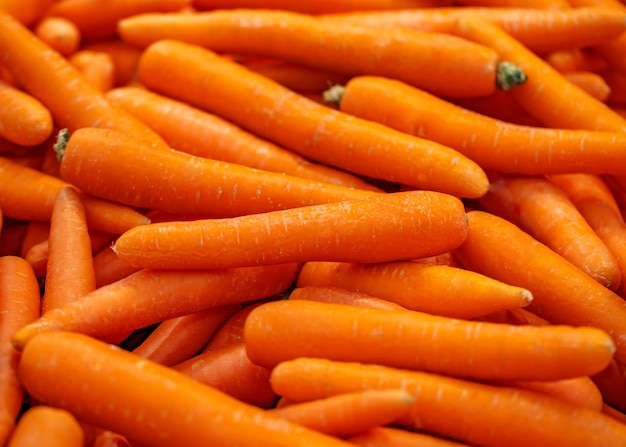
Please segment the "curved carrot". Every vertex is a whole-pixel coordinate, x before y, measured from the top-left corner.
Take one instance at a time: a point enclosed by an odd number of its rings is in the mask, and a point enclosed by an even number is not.
[[[235,304],[267,297],[286,290],[294,280],[298,266],[293,264],[285,264],[276,266],[206,271],[199,270],[195,271],[163,270],[159,271],[142,270],[110,285],[99,288],[77,300],[50,311],[37,320],[18,331],[13,338],[14,345],[20,349],[36,333],[59,329],[80,332],[100,338],[134,331],[168,319],[224,305]]]
[[[144,48],[158,40],[172,39],[200,46],[218,53],[251,54],[281,59],[291,62],[347,75],[369,74],[395,78],[447,97],[481,96],[493,92],[497,87],[496,76],[500,69],[495,51],[449,34],[429,33],[397,28],[379,29],[373,33],[371,28],[325,22],[309,15],[285,11],[258,9],[234,9],[187,14],[145,14],[124,19],[119,22],[118,31],[122,39]]]
[[[368,294],[333,286],[311,286],[297,287],[289,293],[289,300],[305,300],[318,301],[330,303],[355,305],[359,307],[376,308],[394,310],[401,310],[406,308],[396,303],[372,296]]]
[[[371,191],[366,191],[265,171],[191,155],[174,149],[158,150],[131,136],[111,129],[81,128],[72,134],[66,146],[62,151],[61,174],[64,179],[92,195],[135,207],[160,210],[172,213],[194,213],[199,216],[210,217],[228,217],[351,199],[359,199],[381,194]],[[137,166],[143,167],[138,172]]]
[[[457,442],[429,434],[395,427],[376,427],[365,432],[348,438],[349,442],[358,446],[367,447],[411,447],[417,445],[421,447],[461,447],[469,445]]]
[[[626,120],[602,103],[568,81],[545,61],[525,47],[518,41],[498,26],[476,17],[466,17],[459,20],[455,33],[465,38],[491,47],[498,52],[500,57],[518,65],[528,78],[527,82],[511,90],[510,94],[530,113],[548,127],[572,129],[584,129],[621,132],[626,131]]]
[[[310,428],[323,433],[343,438],[360,434],[375,427],[391,424],[399,418],[408,414],[415,401],[414,396],[407,391],[399,389],[395,390],[366,390],[332,396],[307,402],[297,403],[269,410],[269,413]]]
[[[73,64],[81,73],[86,80],[98,91],[105,92],[113,88],[115,80],[115,68],[113,60],[108,53],[80,49],[69,57],[69,62]]]
[[[193,4],[196,9],[203,10],[226,8],[253,8],[291,10],[311,14],[316,14],[346,11],[352,11],[356,9],[361,9],[365,7],[369,10],[383,11],[389,9],[396,9],[430,7],[439,7],[448,0],[369,0],[356,2],[353,0],[334,0],[331,2],[313,2],[305,0],[239,0],[235,1],[231,0],[194,0]]]
[[[135,87],[127,87],[113,89],[107,93],[107,99],[128,111],[154,129],[175,149],[195,155],[247,166],[257,169],[283,173],[290,175],[367,190],[378,190],[375,187],[353,175],[318,164],[312,163],[300,156],[246,131],[224,119],[191,106],[187,104],[147,90]]]
[[[53,127],[53,122],[51,113],[39,100],[27,93],[0,80],[0,100],[3,105],[0,116],[0,136],[10,141],[23,146],[36,146],[43,143],[52,135]]]
[[[49,406],[39,405],[29,409],[21,416],[9,441],[6,447],[28,447],[38,445],[45,445],[51,447],[83,447],[85,435],[79,422],[69,411]]]
[[[615,291],[621,282],[621,272],[616,259],[610,250],[569,198],[561,189],[543,177],[517,176],[498,176],[492,181],[490,190],[479,202],[483,208],[513,223],[566,259],[604,286]]]
[[[556,253],[513,224],[500,217],[481,211],[469,211],[468,215],[469,221],[469,234],[463,244],[453,252],[466,268],[477,271],[508,283],[527,288],[533,295],[533,301],[529,304],[528,309],[554,324],[589,325],[597,327],[612,335],[617,349],[615,355],[617,359],[626,359],[626,328],[623,324],[626,318],[626,307],[623,299],[596,281]]]
[[[67,57],[77,51],[81,45],[82,41],[82,36],[80,31],[74,22],[62,17],[49,16],[41,19],[36,25],[33,30],[34,34],[40,39],[52,48],[64,56]]]
[[[519,389],[491,386],[444,376],[374,365],[331,361],[324,359],[301,358],[279,364],[272,372],[271,381],[276,392],[294,401],[310,400],[358,390],[400,388],[410,391],[417,398],[410,417],[399,420],[402,425],[471,444],[492,447],[502,446],[523,447],[530,445],[559,445],[565,443],[572,447],[626,446],[626,427],[612,418],[589,408],[570,404],[554,398]]]
[[[499,310],[524,307],[533,300],[529,290],[507,284],[462,268],[457,268],[444,265],[430,265],[408,261],[379,264],[364,264],[329,262],[308,262],[304,264],[297,278],[297,287],[320,285],[343,287],[349,290],[366,293],[398,304],[408,309],[444,316],[460,318],[475,318]]]
[[[400,131],[432,140],[455,149],[473,160],[486,170],[506,173],[537,174],[586,172],[591,173],[618,173],[625,166],[620,162],[626,155],[626,135],[619,132],[598,132],[517,125],[471,111],[396,80],[365,76],[352,78],[344,87],[336,86],[326,91],[328,101],[337,101],[341,110],[359,117],[379,122]],[[454,126],[456,132],[450,132],[450,125]]]
[[[40,295],[38,283],[31,266],[19,256],[5,255],[0,257],[0,443],[5,445],[13,429],[23,403],[23,389],[17,377],[17,368],[19,360],[19,353],[11,346],[11,339],[16,331],[40,316]]]
[[[26,346],[20,363],[19,374],[24,386],[35,399],[70,411],[79,419],[126,436],[132,445],[139,444],[161,447],[176,445],[195,447],[209,444],[224,445],[255,446],[261,440],[268,445],[281,445],[316,447],[346,447],[347,443],[266,414],[263,410],[236,400],[213,388],[201,384],[171,369],[137,357],[133,354],[78,333],[54,331],[36,336]],[[124,408],[132,417],[124,417]],[[116,380],[111,380],[112,370]],[[87,398],[91,405],[84,405]]]

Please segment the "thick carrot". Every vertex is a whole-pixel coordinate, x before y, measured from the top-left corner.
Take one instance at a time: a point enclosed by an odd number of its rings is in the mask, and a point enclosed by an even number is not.
[[[146,47],[158,40],[167,39],[177,40],[204,47],[217,53],[250,54],[276,58],[311,67],[348,75],[368,74],[396,78],[446,97],[480,96],[491,93],[497,88],[496,75],[500,69],[495,52],[485,46],[473,43],[450,34],[421,32],[414,30],[395,28],[379,29],[372,33],[372,28],[325,22],[309,15],[286,11],[250,9],[232,9],[188,14],[144,14],[119,21],[118,32],[122,39],[141,47]]]
[[[4,445],[12,432],[23,402],[23,389],[17,377],[17,368],[19,360],[19,352],[14,349],[11,343],[11,339],[16,331],[25,325],[35,320],[40,314],[40,295],[38,282],[30,265],[24,260],[17,256],[5,255],[0,257],[0,444]]]
[[[457,7],[444,7],[371,12],[361,11],[324,15],[322,19],[334,23],[342,23],[381,28],[400,27],[429,32],[453,33],[458,19],[469,16],[482,18],[500,26],[530,50],[539,54],[574,48],[583,48],[606,42],[625,31],[624,14],[609,8],[584,8],[554,9],[503,7],[494,6],[488,7],[465,6],[461,8]]]
[[[21,416],[9,441],[6,447],[29,447],[39,445],[45,445],[51,447],[83,447],[85,435],[79,421],[69,411],[49,406],[39,405],[29,409]]]
[[[353,78],[344,86],[335,86],[326,91],[326,100],[337,102],[341,110],[361,118],[375,121],[400,131],[435,141],[455,149],[478,163],[483,169],[507,173],[536,174],[584,172],[593,173],[616,173],[626,168],[621,162],[626,156],[626,135],[619,132],[594,132],[586,130],[560,129],[518,125],[477,113],[396,80],[377,77],[362,76]],[[454,126],[456,132],[450,132],[450,125]]]
[[[311,286],[297,287],[289,293],[289,300],[305,300],[318,301],[330,303],[355,305],[361,307],[376,308],[394,310],[399,310],[406,309],[402,306],[389,300],[384,300],[365,293],[334,286]]]
[[[497,51],[500,58],[513,62],[527,75],[528,81],[512,90],[510,94],[530,113],[548,127],[572,129],[583,129],[622,132],[626,129],[626,120],[602,103],[568,81],[560,73],[501,28],[485,20],[475,17],[466,17],[459,20],[455,33],[470,40],[490,46]]]
[[[17,19],[21,23],[26,26],[30,26],[34,24],[43,16],[45,12],[52,4],[54,0],[24,0],[20,1],[8,0],[0,0],[0,10],[4,11]]]
[[[354,306],[299,300],[285,300],[265,303],[252,311],[245,322],[244,338],[247,353],[253,363],[272,368],[284,361],[302,357],[316,357],[334,360],[378,364],[408,369],[433,372],[460,377],[480,379],[556,380],[594,374],[605,368],[611,360],[615,347],[609,335],[603,331],[589,327],[505,325],[447,318],[413,311],[358,308]]]
[[[78,300],[52,310],[31,324],[24,327],[13,338],[14,346],[21,348],[35,333],[58,329],[80,332],[100,338],[134,331],[168,319],[220,306],[256,300],[282,292],[293,282],[298,268],[294,263],[275,266],[205,271],[189,271],[167,270],[159,271],[141,270],[119,281],[95,290]]]
[[[33,30],[34,34],[52,48],[64,56],[67,57],[77,51],[81,45],[82,37],[80,31],[74,22],[62,17],[53,16],[49,16],[41,19],[36,25]]]
[[[348,442],[363,447],[412,447],[416,446],[425,447],[460,447],[467,446],[467,444],[463,444],[447,439],[435,436],[425,433],[417,432],[396,427],[376,427],[361,434],[347,438]]]
[[[282,363],[272,370],[271,382],[277,393],[294,401],[310,400],[343,393],[366,389],[403,388],[413,393],[416,399],[410,418],[401,419],[402,424],[441,436],[485,447],[544,445],[580,447],[626,446],[626,426],[597,411],[563,402],[558,399],[519,389],[490,386],[439,375],[391,368],[378,365],[336,362],[325,359],[300,358]]]
[[[507,284],[462,268],[458,268],[445,265],[431,265],[408,261],[373,264],[342,263],[334,262],[308,262],[304,264],[298,276],[297,283],[298,287],[323,285],[341,287],[354,291],[361,292],[396,303],[408,309],[439,315],[458,318],[474,318],[500,310],[518,308],[526,306],[532,301],[532,294],[526,289]]]
[[[190,447],[210,445],[236,445],[243,446],[282,445],[316,447],[337,447],[349,445],[344,442],[270,415],[263,410],[236,400],[213,388],[201,384],[171,369],[146,360],[126,351],[77,333],[54,331],[39,335],[30,341],[23,352],[19,370],[20,378],[28,392],[39,401],[68,410],[81,420],[126,436],[131,444],[159,446],[185,445]]]
[[[86,80],[98,91],[105,92],[113,88],[115,80],[115,66],[112,57],[107,53],[88,50],[80,49],[69,57],[69,62],[73,64],[81,73]]]
[[[379,195],[361,200],[350,200],[222,219],[154,223],[124,233],[114,242],[113,249],[123,261],[141,268],[192,269],[225,268],[277,264],[292,262],[327,261],[373,263],[415,259],[447,252],[459,246],[464,239],[466,223],[464,207],[462,201],[450,195],[429,191],[407,191]],[[407,239],[415,242],[407,245]]]
[[[614,357],[622,360],[626,359],[626,328],[623,323],[626,318],[626,301],[594,280],[585,273],[528,234],[504,219],[483,211],[469,211],[468,215],[469,221],[469,234],[465,241],[454,253],[466,268],[477,271],[513,285],[525,287],[533,293],[533,301],[529,304],[528,309],[554,324],[589,325],[597,327],[612,335],[617,349]]]
[[[476,197],[485,193],[487,187],[486,176],[476,164],[450,148],[396,131],[372,122],[355,118],[310,100],[203,48],[175,41],[159,41],[144,51],[138,70],[140,79],[149,89],[184,101],[225,118],[261,136],[293,150],[310,159],[365,176],[453,194],[462,197]],[[211,79],[210,88],[197,82],[202,79]],[[197,91],[206,91],[202,96]]]
[[[408,414],[415,401],[414,396],[405,390],[400,389],[390,390],[366,390],[342,394],[311,401],[287,405],[280,408],[270,409],[270,413],[285,419],[305,426],[323,433],[343,438],[360,434],[376,427],[391,424],[399,418]]]
[[[228,121],[182,102],[138,87],[124,87],[109,91],[106,96],[113,103],[125,109],[151,127],[157,130],[167,143],[178,150],[194,155],[247,166],[257,169],[282,173],[361,189],[376,190],[377,188],[351,174],[318,164],[314,164],[300,156],[273,143],[244,130]]]
[[[110,127],[139,136],[154,146],[168,147],[166,143],[151,129],[123,110],[110,104],[99,91],[92,87],[89,83],[68,60],[34,35],[30,30],[22,25],[9,15],[0,10],[0,52],[3,56],[3,65],[8,68],[25,90],[47,107],[58,126],[73,129],[89,126]]]
[[[498,176],[493,179],[488,193],[480,199],[479,203],[485,209],[513,223],[566,259],[604,286],[615,291],[621,283],[621,272],[617,261],[611,251],[564,192],[544,177],[518,176]]]
[[[132,350],[135,354],[165,366],[171,366],[189,359],[201,351],[222,324],[227,319],[240,308],[240,304],[232,304],[209,309],[199,312],[170,319],[160,323],[140,345]]]
[[[276,393],[272,389],[269,380],[271,370],[267,368],[252,363],[246,353],[246,345],[242,342],[237,342],[230,345],[207,350],[183,362],[172,366],[173,369],[204,384],[217,389],[239,400],[258,407],[266,409],[273,407],[277,399]]]
[[[39,100],[27,93],[0,80],[0,100],[3,106],[0,110],[0,136],[10,141],[23,146],[36,146],[43,143],[52,135],[53,127],[53,120],[50,112]]]
[[[193,0],[193,6],[200,10],[206,10],[226,8],[251,8],[292,10],[303,13],[314,14],[359,10],[365,8],[369,10],[382,11],[389,9],[396,9],[430,7],[437,7],[449,3],[448,0],[367,0],[363,1],[347,0],[336,0],[332,1],[313,2],[306,0],[239,0],[235,1],[231,0]]]
[[[64,179],[92,195],[135,207],[160,210],[172,213],[191,213],[206,217],[228,217],[344,200],[364,198],[380,194],[372,191],[365,191],[267,171],[258,170],[241,165],[191,155],[174,149],[158,150],[131,136],[111,129],[81,128],[72,134],[66,147],[62,152],[61,174]]]

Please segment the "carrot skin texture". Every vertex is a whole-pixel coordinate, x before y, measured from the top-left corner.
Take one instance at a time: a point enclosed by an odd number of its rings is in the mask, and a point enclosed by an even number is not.
[[[277,393],[293,401],[305,401],[357,390],[372,389],[402,388],[412,392],[417,399],[410,417],[399,421],[401,425],[476,445],[488,447],[506,446],[519,447],[531,445],[543,445],[587,447],[599,447],[609,445],[626,446],[626,427],[611,418],[591,409],[566,403],[554,398],[523,390],[485,385],[454,378],[421,372],[398,369],[383,366],[331,361],[326,359],[301,358],[295,360],[283,362],[273,369],[271,378],[272,384]],[[554,428],[546,431],[545,426]]]
[[[451,148],[399,132],[382,125],[359,119],[317,103],[206,49],[175,41],[159,41],[144,50],[138,69],[139,80],[151,90],[181,100],[229,120],[252,132],[290,149],[310,159],[360,175],[447,193],[460,197],[479,197],[487,191],[488,183],[485,172],[475,163]],[[210,92],[197,81],[207,78],[211,78]],[[207,95],[197,95],[198,90],[206,91]]]
[[[380,262],[418,258],[440,254],[459,246],[464,239],[466,226],[465,210],[462,201],[450,195],[429,191],[408,191],[380,195],[362,200],[345,201],[243,216],[226,219],[154,223],[135,231],[127,231],[114,242],[113,249],[123,261],[138,267],[168,269],[193,269],[226,268],[323,260],[353,262]]]
[[[626,302],[616,294],[598,283],[572,264],[513,224],[500,217],[481,211],[468,211],[469,225],[468,236],[464,242],[454,253],[465,267],[511,284],[527,288],[534,296],[527,309],[554,324],[564,324],[576,326],[595,326],[612,335],[616,347],[615,358],[622,360],[626,359],[626,329],[623,324],[626,318]]]
[[[340,447],[348,444],[269,415],[262,410],[238,401],[212,388],[200,384],[168,368],[138,357],[128,352],[81,334],[57,331],[37,335],[27,344],[20,363],[19,376],[29,393],[42,402],[68,410],[84,421],[126,436],[131,443],[146,444],[157,447],[181,444],[192,447],[210,444],[247,446],[276,445]],[[83,405],[88,395],[91,405]],[[114,368],[116,374],[112,376],[110,368]]]
[[[36,146],[43,143],[52,135],[53,129],[53,121],[50,112],[42,103],[32,96],[25,92],[4,82],[0,81],[0,99],[2,106],[0,110],[0,136],[8,140],[23,146]]]
[[[72,414],[64,410],[43,405],[39,405],[29,409],[21,416],[9,441],[6,447],[25,447],[39,445],[45,445],[51,447],[83,447],[85,435],[80,424]]]

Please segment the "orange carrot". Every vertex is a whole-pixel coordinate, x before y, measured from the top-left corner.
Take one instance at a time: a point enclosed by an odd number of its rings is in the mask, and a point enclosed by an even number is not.
[[[260,305],[262,302],[254,302],[242,307],[227,319],[216,332],[204,349],[203,352],[220,349],[224,347],[243,342],[243,338],[245,321],[252,310]]]
[[[22,243],[27,227],[27,223],[23,221],[12,219],[6,219],[3,213],[3,223],[0,234],[0,255],[10,255],[19,256]]]
[[[485,209],[513,223],[566,259],[604,286],[615,291],[621,283],[621,272],[616,258],[569,198],[563,191],[544,177],[500,176],[493,179],[489,192],[478,201]]]
[[[463,98],[454,100],[454,104],[481,114],[504,121],[515,124],[537,127],[543,127],[539,120],[531,115],[512,97],[508,91],[499,90],[488,96],[473,98]]]
[[[70,412],[61,409],[43,405],[39,405],[31,408],[24,413],[19,420],[9,441],[6,447],[29,447],[39,445],[45,445],[51,447],[83,447],[85,435],[80,424]]]
[[[12,142],[25,146],[35,146],[43,143],[52,135],[53,127],[52,117],[49,110],[39,101],[31,95],[16,88],[4,82],[0,81],[0,100],[3,106],[0,110],[0,136]]]
[[[532,301],[532,296],[528,290],[507,284],[462,268],[451,267],[446,265],[431,265],[408,261],[377,264],[367,264],[324,262],[308,262],[304,264],[298,276],[297,283],[298,287],[320,285],[343,287],[349,290],[366,293],[398,304],[408,309],[444,316],[460,318],[474,318],[499,310],[523,307]]]
[[[568,8],[569,4],[567,0],[458,0],[463,5],[485,7],[519,7],[523,8],[526,7],[544,9],[551,9]]]
[[[603,72],[607,69],[607,64],[605,59],[587,48],[569,48],[550,52],[543,57],[550,65],[560,72],[582,71]],[[567,10],[579,12],[580,8]],[[606,11],[610,11],[608,8]]]
[[[563,73],[563,76],[570,82],[580,88],[599,101],[603,102],[607,102],[611,96],[612,90],[604,77],[599,74],[587,71],[574,71]]]
[[[372,428],[393,423],[397,419],[408,414],[415,401],[414,396],[405,390],[400,389],[390,390],[366,390],[332,396],[307,402],[292,404],[268,411],[272,414],[323,433],[343,438],[360,434]]]
[[[617,348],[615,355],[617,359],[626,359],[626,327],[622,324],[626,317],[626,306],[623,299],[597,282],[572,264],[505,219],[480,211],[469,211],[468,215],[469,221],[469,234],[465,241],[454,253],[466,268],[477,271],[513,285],[525,287],[533,293],[533,299],[527,309],[555,324],[588,325],[597,327],[612,335]]]
[[[535,445],[568,445],[574,447],[626,446],[626,426],[599,412],[536,393],[512,388],[496,387],[434,374],[390,368],[378,365],[338,362],[325,359],[300,358],[282,363],[272,370],[271,382],[277,393],[294,401],[310,400],[343,393],[367,389],[391,389],[401,388],[409,391],[417,398],[410,417],[401,419],[399,423],[437,435],[485,447],[509,446],[513,447]]]
[[[608,70],[602,73],[603,78],[608,85],[610,92],[607,101],[612,104],[626,105],[626,73],[623,73],[616,70]]]
[[[178,150],[194,155],[247,166],[257,169],[283,173],[294,176],[307,178],[325,182],[363,189],[378,190],[375,187],[353,175],[318,164],[312,163],[298,155],[244,130],[228,121],[179,101],[136,87],[127,87],[113,89],[107,93],[107,99],[130,112],[149,126],[157,130],[167,143]]]
[[[119,281],[95,290],[78,300],[52,310],[31,324],[18,331],[13,340],[15,346],[21,348],[34,334],[55,329],[61,329],[80,332],[99,338],[133,331],[172,318],[220,306],[255,300],[282,292],[293,282],[298,266],[293,264],[286,264],[277,266],[205,271],[189,271],[167,270],[158,271],[142,270]]]
[[[167,147],[166,143],[151,129],[129,114],[107,102],[102,93],[93,88],[89,83],[69,61],[38,38],[33,33],[10,16],[0,10],[0,52],[4,55],[3,62],[24,89],[48,108],[58,126],[73,129],[89,126],[112,127],[138,136],[155,146]]]
[[[510,94],[530,113],[548,127],[597,130],[623,132],[626,128],[626,120],[602,103],[568,81],[545,61],[528,49],[498,26],[476,17],[467,17],[459,20],[456,32],[460,36],[479,43],[490,46],[496,50],[501,58],[515,63],[528,77],[527,82],[511,90]]]
[[[108,54],[113,62],[114,66],[115,86],[125,86],[135,80],[136,72],[136,68],[141,54],[141,50],[127,43],[115,38],[109,39],[101,39],[85,42],[81,47],[83,50],[99,52]]]
[[[340,0],[317,2],[312,2],[305,0],[239,0],[235,1],[231,0],[193,0],[193,6],[200,10],[205,10],[225,8],[267,8],[298,11],[303,13],[314,14],[359,10],[365,8],[369,10],[381,11],[389,9],[419,8],[426,7],[438,7],[444,4],[451,3],[447,0],[368,0],[364,1],[344,0]]]
[[[330,303],[355,305],[361,307],[376,308],[394,310],[401,310],[406,308],[396,303],[372,296],[368,294],[333,286],[306,286],[302,287],[297,287],[289,293],[289,300],[305,300],[318,301]]]
[[[82,36],[80,31],[74,22],[62,17],[49,16],[41,19],[36,25],[33,31],[36,36],[52,48],[64,56],[68,57],[80,48]]]
[[[377,427],[361,434],[347,438],[349,442],[358,446],[367,447],[411,447],[415,446],[426,447],[460,447],[468,445],[424,433],[407,430],[395,427]]]
[[[12,431],[23,404],[23,389],[17,377],[17,368],[19,360],[19,353],[12,347],[11,340],[15,332],[25,325],[35,320],[40,314],[40,295],[38,282],[30,265],[20,257],[5,255],[0,257],[0,443],[4,446]]]
[[[613,360],[604,370],[592,376],[591,378],[600,390],[603,396],[605,402],[622,412],[626,414],[626,363],[618,360]]]
[[[27,228],[22,241],[19,254],[23,259],[31,247],[40,243],[48,239],[50,227],[50,222],[29,221],[27,224]]]
[[[105,92],[113,88],[115,80],[115,68],[114,63],[111,57],[108,53],[87,50],[81,49],[70,56],[69,61],[80,71],[83,76],[93,87],[99,91]]]
[[[626,155],[626,135],[618,132],[597,132],[516,125],[471,111],[396,80],[364,76],[352,78],[344,87],[336,86],[326,91],[326,100],[338,102],[341,110],[361,118],[376,121],[400,131],[435,141],[459,151],[479,164],[483,169],[509,173],[534,174],[568,172],[615,173],[624,165],[620,162]],[[457,131],[450,132],[451,123]]]
[[[486,175],[476,164],[450,148],[396,131],[372,122],[355,118],[312,101],[205,49],[176,41],[159,41],[144,51],[138,70],[140,80],[150,89],[186,102],[223,117],[261,136],[293,150],[310,159],[360,175],[453,194],[462,197],[478,197],[487,190]],[[197,84],[198,79],[212,79],[210,87]],[[206,91],[202,96],[197,91]]]
[[[370,197],[380,194],[287,175],[253,169],[240,165],[194,156],[174,149],[158,150],[131,136],[111,129],[81,128],[72,134],[66,147],[62,151],[61,174],[64,179],[92,195],[135,207],[160,210],[172,213],[194,213],[199,216],[210,217],[228,217],[315,204]]]
[[[246,320],[244,335],[247,353],[253,363],[270,368],[284,361],[302,357],[316,357],[342,361],[350,361],[432,372],[461,377],[480,379],[555,380],[594,374],[605,368],[611,360],[615,347],[609,335],[603,331],[590,327],[501,325],[441,317],[413,311],[358,308],[354,306],[299,300],[267,302],[252,311]]]
[[[162,322],[151,333],[137,348],[133,349],[133,353],[147,359],[166,366],[171,366],[189,359],[202,350],[224,321],[240,308],[240,304],[233,304],[209,309],[199,312],[170,319]]]
[[[25,347],[19,367],[20,378],[28,392],[36,399],[47,404],[65,409],[81,420],[126,436],[131,444],[148,445],[156,447],[178,445],[188,446],[223,445],[256,446],[261,442],[267,445],[282,445],[316,447],[337,447],[350,445],[344,442],[267,414],[263,410],[236,400],[211,387],[203,385],[171,369],[146,360],[126,351],[77,333],[54,331],[37,335]],[[111,369],[116,372],[112,381]]]
[[[611,417],[612,417],[622,423],[626,424],[626,414],[618,410],[607,404],[603,404],[603,413]]]
[[[136,272],[141,269],[129,265],[118,258],[110,245],[95,253],[92,260],[95,274],[96,283],[96,287],[101,287],[124,278],[129,275]]]
[[[37,20],[41,18],[45,12],[52,4],[54,0],[23,0],[19,1],[9,0],[0,0],[0,10],[4,11],[12,16],[21,23],[26,26],[32,26]]]

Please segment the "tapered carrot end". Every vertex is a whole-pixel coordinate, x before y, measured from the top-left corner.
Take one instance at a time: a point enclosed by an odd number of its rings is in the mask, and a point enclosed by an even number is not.
[[[39,319],[23,327],[13,336],[12,340],[12,344],[15,349],[19,351],[22,351],[29,340],[39,333],[48,331],[54,329],[45,319],[39,318]]]

